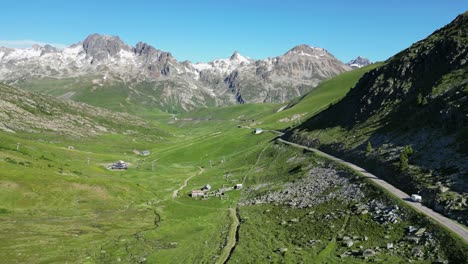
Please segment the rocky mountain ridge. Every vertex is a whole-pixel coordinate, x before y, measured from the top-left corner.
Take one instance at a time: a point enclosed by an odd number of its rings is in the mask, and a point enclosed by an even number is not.
[[[80,78],[93,76],[105,83],[113,80],[130,86],[143,82],[151,82],[156,92],[147,96],[169,93],[177,98],[170,99],[184,110],[189,110],[199,106],[222,105],[249,102],[283,102],[306,93],[315,87],[321,81],[352,69],[345,65],[324,49],[300,45],[280,56],[259,60],[254,60],[234,52],[230,58],[216,60],[206,63],[179,62],[169,52],[161,51],[146,43],[139,42],[133,47],[125,43],[117,36],[92,34],[83,41],[60,50],[49,45],[43,46],[35,46],[29,49],[13,49],[0,47],[0,81],[22,87],[24,83],[37,82],[46,79]]]

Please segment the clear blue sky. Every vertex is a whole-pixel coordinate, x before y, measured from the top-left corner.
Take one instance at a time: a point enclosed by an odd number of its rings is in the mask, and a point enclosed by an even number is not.
[[[210,0],[186,1],[176,0],[154,1],[100,1],[96,0],[58,1],[17,1],[5,1],[1,4],[0,29],[0,45],[18,46],[28,40],[46,43],[71,44],[79,42],[92,33],[117,35],[133,47],[138,41],[144,41],[160,49],[171,52],[178,60],[204,61],[227,57],[237,50],[242,54],[257,59],[280,55],[298,44],[306,44],[325,48],[342,61],[347,61],[359,55],[370,58],[372,61],[383,60],[423,38],[452,20],[459,14],[467,10],[468,0],[452,0],[448,1],[436,0],[364,0],[327,0],[321,1],[301,0]]]

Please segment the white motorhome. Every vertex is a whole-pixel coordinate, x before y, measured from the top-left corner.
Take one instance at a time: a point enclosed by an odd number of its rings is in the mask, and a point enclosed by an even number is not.
[[[411,196],[411,200],[415,202],[422,202],[422,198],[421,196],[416,194],[412,194]]]

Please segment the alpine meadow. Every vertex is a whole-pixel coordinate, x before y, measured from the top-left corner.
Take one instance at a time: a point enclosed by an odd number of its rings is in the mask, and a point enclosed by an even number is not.
[[[388,58],[375,60],[355,51],[352,61],[344,63],[333,53],[349,43],[335,44],[332,49],[303,44],[284,47],[288,41],[304,41],[299,31],[291,27],[284,31],[281,24],[296,19],[292,7],[300,13],[299,3],[284,6],[285,17],[280,16],[279,3],[240,3],[238,8],[251,6],[268,28],[246,32],[254,41],[278,30],[278,41],[258,43],[254,50],[283,44],[283,53],[263,58],[251,58],[235,50],[229,58],[200,62],[176,59],[176,55],[144,42],[131,45],[115,34],[94,33],[71,45],[57,45],[38,42],[24,48],[0,43],[0,247],[0,263],[217,263],[468,263],[468,12],[450,13],[451,22],[435,28],[421,40],[408,38],[410,45],[402,46]],[[205,30],[213,36],[210,40],[221,47],[228,39],[242,51],[252,46],[231,40],[244,37],[235,27],[247,27],[234,3],[214,3],[198,17],[211,22]],[[192,4],[182,8],[158,8],[144,2],[148,7],[135,21],[155,21],[130,32],[143,38],[157,31],[159,18],[150,18],[149,11],[167,12],[178,21]],[[125,10],[112,7],[112,14],[103,14],[109,21],[99,20],[94,28],[110,27],[107,32],[119,32],[119,27],[109,26],[125,15]],[[342,32],[329,33],[329,40],[316,43],[331,43],[335,34],[344,34],[349,25],[373,28],[371,15],[343,25]],[[37,21],[50,36],[81,35],[61,32],[64,25],[46,28],[52,20]],[[227,33],[217,24],[215,10],[239,20],[224,20]],[[187,50],[196,53],[196,40],[192,49],[189,39],[199,31],[186,30]],[[313,20],[303,16],[301,21],[313,30]],[[0,31],[4,39],[16,38],[7,31]],[[160,34],[157,38],[174,38],[178,31],[171,34]],[[343,8],[327,17],[337,20]],[[76,14],[59,18],[70,23]],[[88,21],[82,21],[83,28],[93,30]],[[181,21],[166,24],[175,30]],[[245,11],[244,18],[248,21],[252,11]],[[268,13],[282,21],[273,22]],[[395,22],[396,30],[405,27]],[[336,29],[331,21],[329,32]],[[385,33],[373,38],[386,38]],[[415,23],[406,27],[423,26]],[[320,26],[327,28],[326,20]]]

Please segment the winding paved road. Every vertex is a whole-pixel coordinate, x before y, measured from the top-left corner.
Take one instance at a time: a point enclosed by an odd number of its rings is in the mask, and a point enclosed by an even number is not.
[[[294,143],[280,139],[278,141],[292,146],[297,148],[306,149],[326,158],[348,167],[366,177],[381,187],[387,190],[396,196],[401,199],[408,205],[432,219],[441,225],[447,228],[457,234],[466,242],[468,242],[468,229],[465,227],[446,217],[419,203],[412,202],[409,195],[402,191],[396,188],[390,184],[374,175],[368,172],[362,168],[354,164],[345,161],[336,157],[330,155],[319,150]]]

